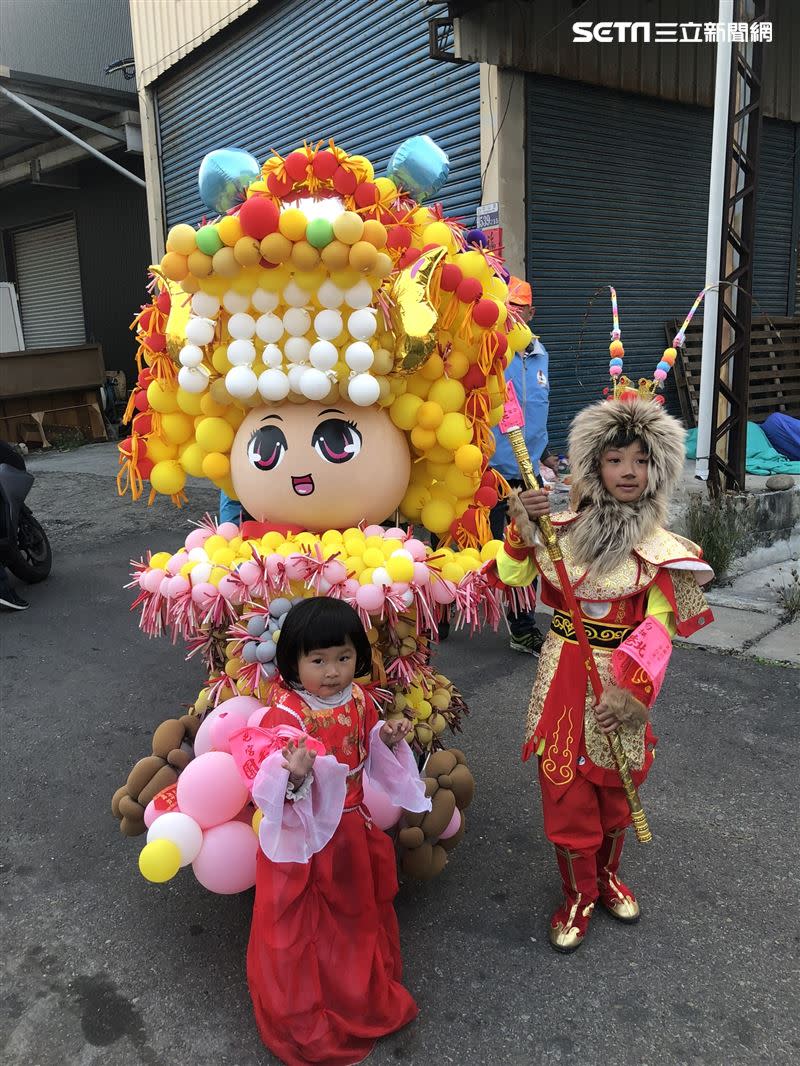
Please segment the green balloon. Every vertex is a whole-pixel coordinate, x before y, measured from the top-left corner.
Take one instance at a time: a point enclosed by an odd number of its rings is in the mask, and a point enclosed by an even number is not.
[[[317,218],[309,222],[306,229],[306,240],[315,248],[324,248],[333,241],[334,237],[332,225],[329,221],[323,218]]]
[[[199,250],[207,255],[213,256],[222,246],[223,242],[215,226],[211,225],[202,226],[197,232],[196,237],[197,246]]]

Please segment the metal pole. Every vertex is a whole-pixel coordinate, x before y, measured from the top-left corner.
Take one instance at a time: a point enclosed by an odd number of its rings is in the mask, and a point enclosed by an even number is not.
[[[732,47],[725,32],[725,39],[717,41],[717,53],[710,178],[705,285],[714,285],[720,278],[721,245],[720,240],[723,222],[724,189]],[[719,289],[710,289],[706,294],[704,311],[695,478],[708,480],[712,429],[715,368],[715,353],[719,307]],[[726,28],[733,19],[734,0],[719,0],[718,23]]]
[[[142,187],[146,188],[146,182],[138,176],[129,171],[59,124],[18,96],[0,85],[0,92],[19,106],[33,115],[41,121],[125,177]]]

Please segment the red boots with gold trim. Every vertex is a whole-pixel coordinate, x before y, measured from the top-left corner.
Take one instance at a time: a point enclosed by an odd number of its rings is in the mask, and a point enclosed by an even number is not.
[[[557,952],[568,953],[578,950],[585,937],[591,916],[597,901],[617,920],[627,923],[635,923],[641,915],[634,893],[615,876],[620,863],[625,831],[624,827],[605,835],[598,853],[575,852],[560,846],[555,847],[557,861],[561,875],[565,899],[552,916],[549,931],[550,944]]]

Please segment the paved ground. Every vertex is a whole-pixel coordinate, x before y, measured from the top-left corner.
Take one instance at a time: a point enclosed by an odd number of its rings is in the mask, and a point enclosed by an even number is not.
[[[799,674],[795,669],[699,648],[678,648],[658,708],[659,757],[643,795],[656,840],[650,848],[629,847],[625,873],[643,901],[644,920],[630,929],[598,914],[584,948],[573,957],[556,956],[546,944],[546,921],[557,895],[554,863],[540,833],[538,803],[530,769],[517,760],[521,723],[533,667],[531,659],[508,652],[502,636],[453,636],[440,653],[442,669],[458,680],[473,707],[461,742],[479,783],[465,841],[437,882],[403,885],[398,901],[408,984],[421,1005],[421,1017],[410,1029],[381,1042],[369,1062],[607,1066],[786,1064],[799,1059],[797,877],[800,850],[794,825],[800,792],[796,758]],[[126,611],[127,559],[178,542],[188,517],[161,504],[151,510],[117,500],[109,477],[62,469],[38,474],[31,506],[52,533],[55,563],[48,583],[28,589],[31,611],[0,619],[5,684],[2,712],[2,934],[5,1001],[0,1009],[0,1049],[6,1066],[218,1066],[255,1066],[273,1061],[260,1045],[250,1015],[244,968],[250,897],[211,897],[187,873],[163,888],[146,884],[135,869],[139,844],[120,837],[109,811],[109,798],[134,760],[145,752],[153,724],[193,698],[200,670],[166,642],[145,640]],[[195,516],[215,498],[206,491],[192,510]]]

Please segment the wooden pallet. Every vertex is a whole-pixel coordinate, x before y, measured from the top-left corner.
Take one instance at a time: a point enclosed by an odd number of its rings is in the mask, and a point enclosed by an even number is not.
[[[760,316],[752,320],[748,408],[748,420],[761,423],[771,412],[780,411],[800,418],[800,317]],[[690,326],[686,334],[685,347],[679,351],[674,368],[675,382],[683,419],[688,427],[697,426],[700,379],[702,336],[702,324]],[[677,319],[665,323],[666,342],[671,343],[680,323]]]

